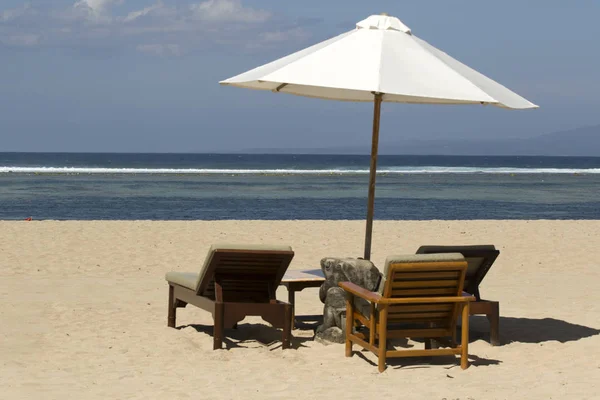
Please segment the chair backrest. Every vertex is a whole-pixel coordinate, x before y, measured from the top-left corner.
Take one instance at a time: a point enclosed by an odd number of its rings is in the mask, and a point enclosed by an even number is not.
[[[462,295],[464,278],[468,264],[460,253],[449,253],[447,254],[413,255],[391,256],[387,258],[380,288],[381,295],[386,298],[407,298],[456,297]],[[397,323],[410,324],[423,329],[430,328],[432,323],[437,328],[443,328],[448,329],[454,325],[459,312],[457,303],[418,303],[388,305],[388,323],[392,324]]]
[[[196,294],[215,300],[226,302],[268,302],[276,299],[275,292],[294,255],[293,250],[288,246],[219,244],[213,245],[209,251],[204,264],[198,278]]]
[[[461,253],[467,261],[468,267],[466,274],[464,286],[465,291],[475,296],[477,300],[481,300],[479,289],[480,284],[500,253],[493,245],[479,245],[457,246],[437,246],[428,245],[419,247],[417,254],[453,253]]]

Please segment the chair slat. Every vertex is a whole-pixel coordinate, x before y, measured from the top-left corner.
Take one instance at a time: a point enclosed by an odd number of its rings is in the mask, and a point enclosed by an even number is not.
[[[388,313],[391,314],[398,312],[435,312],[452,311],[455,305],[449,304],[438,303],[440,304],[405,305],[390,305],[388,308]]]
[[[245,271],[245,274],[239,273],[235,273],[227,271],[219,271],[217,280],[224,281],[232,280],[249,282],[258,281],[271,281],[275,273],[256,273],[253,271]]]
[[[219,270],[230,269],[236,269],[241,271],[256,270],[260,271],[261,270],[276,270],[280,267],[277,265],[253,264],[233,263],[228,262],[224,262],[219,265]]]
[[[403,272],[396,271],[393,277],[393,282],[409,280],[434,279],[458,279],[460,276],[460,272],[456,271],[442,271],[420,272],[415,272],[401,271]]]
[[[388,320],[388,331],[392,332],[396,329],[392,329],[389,327],[394,325],[401,326],[409,326],[411,325],[416,328],[420,328],[426,331],[431,329],[426,327],[428,325],[433,323],[439,328],[440,327],[445,328],[449,326],[448,318],[416,318],[414,319],[400,319]]]
[[[392,288],[424,288],[447,287],[457,287],[459,282],[455,279],[449,279],[447,280],[431,280],[409,281],[404,281],[396,282],[398,281],[392,283]]]
[[[402,319],[412,319],[429,318],[433,319],[438,318],[447,318],[451,316],[451,312],[424,312],[420,313],[399,313],[389,314],[387,318]]]
[[[394,298],[399,297],[432,297],[457,294],[457,288],[456,287],[452,288],[443,288],[421,289],[392,289],[392,297]]]
[[[252,265],[256,264],[273,265],[279,265],[283,259],[277,258],[255,258],[233,257],[223,257],[220,259],[222,263],[236,263]]]

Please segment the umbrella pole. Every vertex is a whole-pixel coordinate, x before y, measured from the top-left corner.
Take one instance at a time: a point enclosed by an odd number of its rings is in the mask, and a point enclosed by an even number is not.
[[[370,169],[370,175],[368,195],[367,216],[366,225],[365,240],[364,259],[370,260],[371,251],[372,231],[373,221],[374,203],[376,175],[379,135],[380,117],[382,97],[384,95],[380,93],[375,93],[374,98],[374,109],[373,122],[372,143]]]

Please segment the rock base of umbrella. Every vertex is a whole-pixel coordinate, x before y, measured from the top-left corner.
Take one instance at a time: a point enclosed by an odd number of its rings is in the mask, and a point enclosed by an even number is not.
[[[323,324],[317,327],[315,340],[325,344],[334,343],[345,343],[345,292],[337,285],[341,282],[351,282],[371,291],[377,290],[381,276],[380,272],[370,260],[351,258],[335,258],[329,257],[321,259],[321,268],[326,279],[320,289],[319,296],[324,305]],[[365,307],[368,312],[369,307],[368,303],[361,299],[356,299],[356,306],[360,308]]]

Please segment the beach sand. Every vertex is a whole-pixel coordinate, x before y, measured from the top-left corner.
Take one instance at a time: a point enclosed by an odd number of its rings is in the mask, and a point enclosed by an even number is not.
[[[422,244],[494,244],[502,253],[480,287],[484,298],[501,301],[501,347],[489,346],[486,317],[471,317],[470,369],[463,371],[452,357],[429,359],[391,359],[384,374],[377,371],[375,356],[366,351],[346,359],[343,345],[323,345],[312,341],[311,330],[294,330],[294,349],[281,351],[280,333],[255,319],[247,319],[225,340],[226,350],[212,351],[210,314],[191,306],[178,311],[178,329],[167,328],[167,285],[163,275],[168,271],[198,271],[211,243],[225,242],[290,244],[296,252],[291,269],[319,268],[319,260],[326,256],[362,256],[364,221],[274,221],[112,222],[0,221],[0,399],[187,399],[406,398],[441,399],[600,399],[600,262],[598,256],[600,221],[374,221],[373,260],[381,269],[386,255],[412,253]],[[307,289],[296,296],[298,314],[313,314],[322,312],[317,289]],[[278,299],[288,299],[284,288],[279,288]]]

